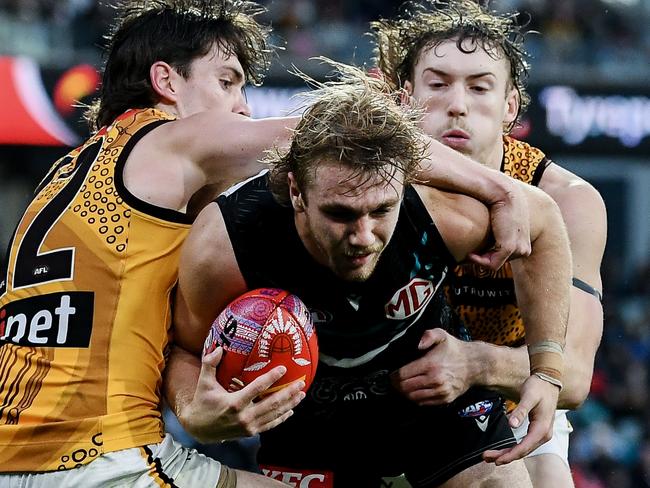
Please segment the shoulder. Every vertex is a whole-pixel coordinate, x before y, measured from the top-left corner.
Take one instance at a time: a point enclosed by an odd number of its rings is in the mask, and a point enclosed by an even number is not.
[[[434,222],[450,252],[458,261],[462,261],[470,252],[474,252],[486,245],[491,235],[489,215],[487,207],[479,201],[467,195],[445,191],[422,185],[413,185]]]
[[[563,214],[571,213],[588,214],[586,213],[605,215],[605,205],[601,195],[594,186],[584,179],[579,176],[555,163],[551,163],[545,172],[539,184],[539,188],[549,195],[558,205]]]
[[[224,221],[219,206],[215,203],[211,203],[202,209],[195,220],[187,237],[184,243],[181,261],[181,265],[195,267],[211,266],[217,260],[219,253],[217,252],[229,239],[226,231]]]

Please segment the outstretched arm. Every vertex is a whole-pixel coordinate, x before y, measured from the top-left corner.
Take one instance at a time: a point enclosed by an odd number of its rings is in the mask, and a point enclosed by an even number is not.
[[[466,194],[479,200],[489,207],[492,232],[496,243],[488,250],[478,253],[471,253],[469,257],[477,263],[492,269],[498,269],[509,259],[529,255],[531,250],[528,204],[521,186],[515,183],[513,179],[498,171],[478,163],[434,139],[427,137],[428,149],[428,157],[423,161],[419,178],[423,184],[434,186],[441,189]]]
[[[266,167],[261,162],[267,150],[288,145],[292,131],[300,117],[253,119],[240,114],[218,111],[207,111],[166,123],[156,128],[142,138],[133,149],[125,166],[124,179],[126,187],[137,197],[151,204],[193,214],[217,195],[232,185],[257,173]]]

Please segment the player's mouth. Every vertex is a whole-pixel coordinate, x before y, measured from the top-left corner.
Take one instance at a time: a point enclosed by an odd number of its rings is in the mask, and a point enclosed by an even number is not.
[[[374,253],[370,252],[369,253],[349,255],[345,255],[347,260],[353,267],[361,267],[368,263]]]
[[[458,129],[454,129],[452,130],[448,130],[442,133],[441,138],[441,142],[446,145],[452,148],[456,149],[460,149],[466,147],[470,140],[470,137],[468,133],[462,130]]]

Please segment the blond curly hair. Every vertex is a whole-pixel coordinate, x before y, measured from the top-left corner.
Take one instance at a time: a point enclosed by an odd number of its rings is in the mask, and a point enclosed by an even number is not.
[[[524,47],[525,35],[534,31],[524,31],[525,25],[519,25],[519,13],[500,13],[492,11],[473,0],[423,0],[405,2],[394,19],[381,19],[371,23],[371,34],[375,47],[375,63],[394,89],[398,89],[407,80],[412,80],[414,68],[423,53],[446,41],[454,40],[459,50],[466,52],[472,52],[479,47],[495,59],[503,57],[510,63],[510,86],[515,88],[520,95],[519,113],[517,119],[506,129],[511,130],[517,122],[520,115],[525,112],[530,102],[530,98],[526,90],[529,68],[528,55]],[[465,40],[471,40],[472,47],[468,49]]]
[[[403,175],[405,184],[415,181],[419,165],[426,153],[427,145],[418,124],[423,113],[418,109],[398,104],[396,94],[384,79],[368,74],[359,68],[334,62],[322,58],[336,69],[335,79],[322,83],[317,82],[302,73],[296,73],[307,81],[314,89],[303,94],[306,108],[300,121],[294,131],[290,147],[284,152],[273,150],[265,161],[271,165],[270,186],[277,200],[282,203],[289,202],[287,179],[287,174],[292,171],[301,189],[313,182],[315,171],[320,163],[338,161],[354,169],[351,179],[362,175],[364,183],[379,174],[380,181],[391,182],[397,172]]]

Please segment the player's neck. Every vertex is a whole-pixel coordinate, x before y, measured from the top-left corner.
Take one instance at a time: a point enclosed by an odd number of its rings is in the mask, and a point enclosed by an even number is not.
[[[498,170],[501,168],[504,152],[504,145],[500,140],[498,144],[494,144],[480,159],[480,162],[484,165],[490,168]]]

